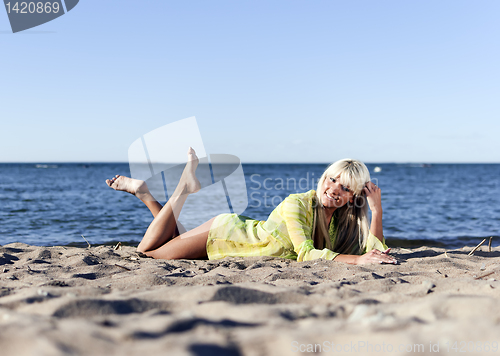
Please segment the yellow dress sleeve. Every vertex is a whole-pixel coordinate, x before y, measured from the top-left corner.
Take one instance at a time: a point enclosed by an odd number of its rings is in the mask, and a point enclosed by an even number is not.
[[[367,240],[366,247],[364,253],[366,253],[372,250],[376,249],[380,251],[384,251],[388,249],[387,245],[385,243],[385,239],[386,238],[382,237],[382,241],[380,240],[374,235],[370,232],[370,233]]]
[[[339,254],[327,249],[319,250],[314,248],[311,229],[312,221],[311,211],[305,207],[304,203],[299,199],[291,196],[283,201],[282,216],[284,218],[288,232],[290,238],[297,256],[297,261],[307,261],[317,259],[323,259],[332,260]],[[307,223],[309,219],[311,223]]]

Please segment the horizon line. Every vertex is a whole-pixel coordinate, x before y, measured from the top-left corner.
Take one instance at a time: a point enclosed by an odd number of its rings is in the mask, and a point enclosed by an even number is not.
[[[130,164],[126,161],[0,161],[0,164]],[[463,161],[465,162],[453,161],[438,161],[434,162],[430,161],[386,161],[370,162],[366,161],[365,164],[430,164],[500,164],[500,161],[496,162],[490,161],[471,162]],[[329,164],[333,162],[299,162],[287,161],[281,162],[271,161],[267,162],[249,161],[246,162],[240,161],[241,164]],[[151,164],[173,164],[177,165],[187,163],[185,162],[155,162]],[[138,162],[134,162],[134,164],[147,164],[149,163]]]

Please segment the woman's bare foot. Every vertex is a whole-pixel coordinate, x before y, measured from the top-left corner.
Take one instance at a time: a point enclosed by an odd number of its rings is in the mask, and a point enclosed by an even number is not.
[[[174,195],[179,194],[190,194],[195,193],[200,190],[201,186],[200,183],[195,174],[199,161],[193,148],[189,147],[188,152],[188,161],[185,167],[179,182],[178,186]]]
[[[123,176],[117,175],[111,179],[106,179],[106,184],[112,188],[118,191],[124,191],[136,196],[140,199],[143,200],[150,196],[150,193],[146,183],[144,181]]]

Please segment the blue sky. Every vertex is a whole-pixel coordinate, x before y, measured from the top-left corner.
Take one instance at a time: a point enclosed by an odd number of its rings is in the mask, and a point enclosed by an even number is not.
[[[53,21],[27,31],[12,35],[6,12],[0,9],[0,64],[2,69],[0,91],[0,162],[94,162],[127,161],[128,147],[140,136],[163,125],[196,115],[207,153],[232,153],[246,162],[328,162],[347,157],[373,162],[500,162],[500,42],[500,1],[422,0],[295,1],[291,0],[118,1],[82,0],[71,12]]]

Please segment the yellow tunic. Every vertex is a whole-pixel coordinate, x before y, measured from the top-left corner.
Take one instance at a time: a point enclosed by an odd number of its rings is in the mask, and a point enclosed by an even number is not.
[[[260,221],[236,214],[222,214],[216,217],[209,232],[207,243],[207,252],[209,259],[218,259],[230,256],[236,257],[259,256],[269,256],[295,259],[299,261],[307,261],[321,258],[332,260],[339,254],[326,248],[322,250],[315,249],[311,238],[314,215],[313,203],[315,195],[315,190],[300,194],[293,194],[289,196],[275,208],[266,221]],[[381,241],[370,232],[364,253],[374,249],[386,250],[385,240]],[[334,246],[336,235],[336,227],[332,218],[329,230],[332,244]]]

